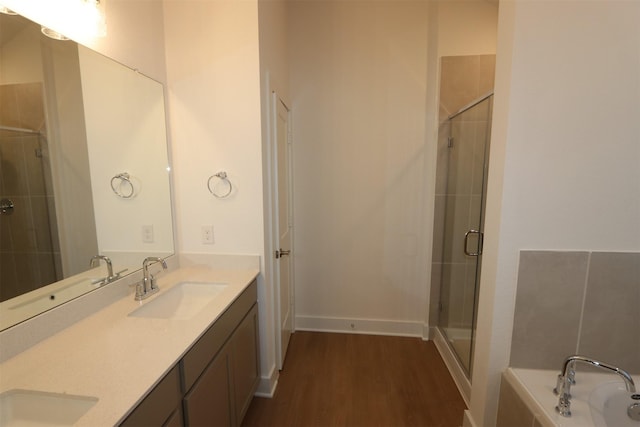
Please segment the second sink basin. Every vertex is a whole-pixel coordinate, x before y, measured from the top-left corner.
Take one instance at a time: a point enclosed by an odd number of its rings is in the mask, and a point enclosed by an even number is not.
[[[85,396],[77,396],[64,394],[15,389],[0,394],[0,427],[23,426],[70,426],[76,423],[99,399]]]
[[[202,309],[229,285],[225,283],[181,282],[175,285],[175,286],[162,294],[162,291],[154,298],[144,302],[142,306],[130,313],[129,316],[134,317],[159,318],[166,319],[188,319],[198,314]]]

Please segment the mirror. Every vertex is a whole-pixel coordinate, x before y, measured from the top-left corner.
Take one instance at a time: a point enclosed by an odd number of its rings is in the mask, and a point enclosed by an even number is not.
[[[163,88],[161,84],[72,41],[53,40],[43,35],[39,25],[20,16],[0,14],[0,201],[0,331],[6,328],[106,284],[107,266],[103,259],[90,268],[91,258],[99,254],[112,260],[113,275],[125,276],[140,268],[146,256],[166,257],[174,252],[164,98]]]

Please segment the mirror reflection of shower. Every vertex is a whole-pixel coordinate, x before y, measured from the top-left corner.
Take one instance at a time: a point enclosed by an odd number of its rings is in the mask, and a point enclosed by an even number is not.
[[[0,99],[2,103],[0,110],[0,199],[10,201],[12,208],[0,215],[0,302],[15,296],[40,287],[62,278],[55,212],[55,202],[52,189],[50,160],[46,137],[43,92],[41,83],[0,84]]]

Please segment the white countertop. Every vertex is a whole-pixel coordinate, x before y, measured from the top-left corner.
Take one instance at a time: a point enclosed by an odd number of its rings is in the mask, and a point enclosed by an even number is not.
[[[141,303],[133,300],[134,288],[127,296],[28,349],[0,365],[0,393],[12,389],[21,389],[95,397],[100,400],[75,424],[81,426],[114,425],[122,421],[132,408],[136,406],[150,389],[175,365],[191,346],[240,294],[260,272],[256,269],[236,270],[213,269],[205,266],[192,266],[179,269],[158,277],[159,292]],[[204,282],[225,282],[229,285],[197,315],[188,320],[127,317],[129,313],[141,305],[149,302],[178,283],[185,280]]]

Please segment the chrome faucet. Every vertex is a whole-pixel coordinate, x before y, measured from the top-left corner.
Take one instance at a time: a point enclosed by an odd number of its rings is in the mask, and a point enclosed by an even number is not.
[[[619,368],[585,357],[577,355],[573,355],[565,359],[561,372],[558,376],[556,387],[553,390],[555,394],[559,395],[558,405],[554,408],[561,416],[568,417],[572,416],[570,408],[571,404],[571,398],[570,389],[572,384],[576,382],[574,381],[575,371],[575,366],[577,362],[583,363],[610,371],[619,375],[624,381],[626,389],[630,394],[635,394],[636,390],[634,382],[631,376],[625,371]]]
[[[120,273],[115,274],[114,276],[112,262],[109,257],[102,255],[96,255],[91,258],[89,267],[94,267],[96,264],[96,260],[99,264],[99,260],[105,261],[107,268],[107,277],[97,282],[97,283],[101,284],[106,284],[118,278],[119,278]]]
[[[159,290],[155,283],[155,277],[150,273],[149,268],[150,265],[157,262],[161,263],[163,269],[167,269],[167,265],[165,261],[161,258],[157,257],[147,257],[143,262],[143,279],[136,285],[136,289],[135,300],[139,301],[145,299]]]

